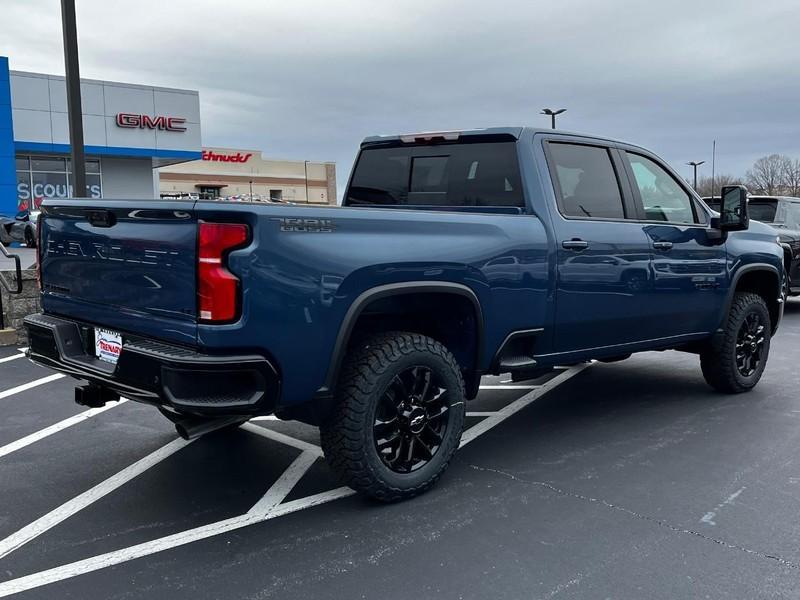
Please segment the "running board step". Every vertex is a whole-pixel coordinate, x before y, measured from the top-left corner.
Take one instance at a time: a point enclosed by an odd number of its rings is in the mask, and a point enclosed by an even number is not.
[[[522,370],[528,370],[536,368],[537,362],[533,357],[525,355],[519,355],[515,356],[510,356],[504,357],[499,361],[500,372],[510,372]]]

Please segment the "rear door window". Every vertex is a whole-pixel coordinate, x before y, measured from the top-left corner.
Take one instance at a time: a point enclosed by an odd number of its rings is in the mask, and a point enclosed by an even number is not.
[[[551,171],[554,177],[561,211],[565,217],[575,218],[625,219],[625,214],[622,196],[617,175],[607,148],[603,147],[555,142],[547,144]]]
[[[515,142],[445,144],[433,146],[405,146],[382,148],[366,148],[361,153],[354,171],[346,200],[346,205],[398,205],[421,206],[478,206],[524,207],[524,203]]]

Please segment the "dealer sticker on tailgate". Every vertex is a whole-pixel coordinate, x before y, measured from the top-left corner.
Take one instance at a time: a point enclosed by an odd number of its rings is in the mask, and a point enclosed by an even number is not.
[[[122,349],[122,337],[120,333],[115,332],[108,330],[95,328],[95,343],[96,357],[102,360],[116,365]]]

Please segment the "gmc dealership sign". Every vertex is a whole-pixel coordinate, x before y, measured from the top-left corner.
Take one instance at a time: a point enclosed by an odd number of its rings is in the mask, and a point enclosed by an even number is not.
[[[183,125],[187,122],[185,118],[166,116],[159,116],[151,117],[145,114],[123,113],[116,114],[116,123],[118,127],[137,129],[149,129],[180,132],[185,132],[187,128]]]

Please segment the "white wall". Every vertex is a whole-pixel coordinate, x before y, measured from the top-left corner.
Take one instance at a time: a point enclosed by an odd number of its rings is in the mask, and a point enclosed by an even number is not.
[[[82,80],[81,89],[85,145],[151,149],[201,151],[201,139],[199,95],[196,91],[159,88],[101,81]],[[15,141],[63,144],[69,143],[65,81],[63,77],[12,71],[10,75],[14,137]],[[145,114],[151,117],[170,116],[186,119],[184,132],[123,128],[116,124],[117,113]]]
[[[158,195],[154,187],[154,182],[152,164],[150,159],[134,159],[102,157],[102,178],[103,198],[122,199],[156,199]]]

